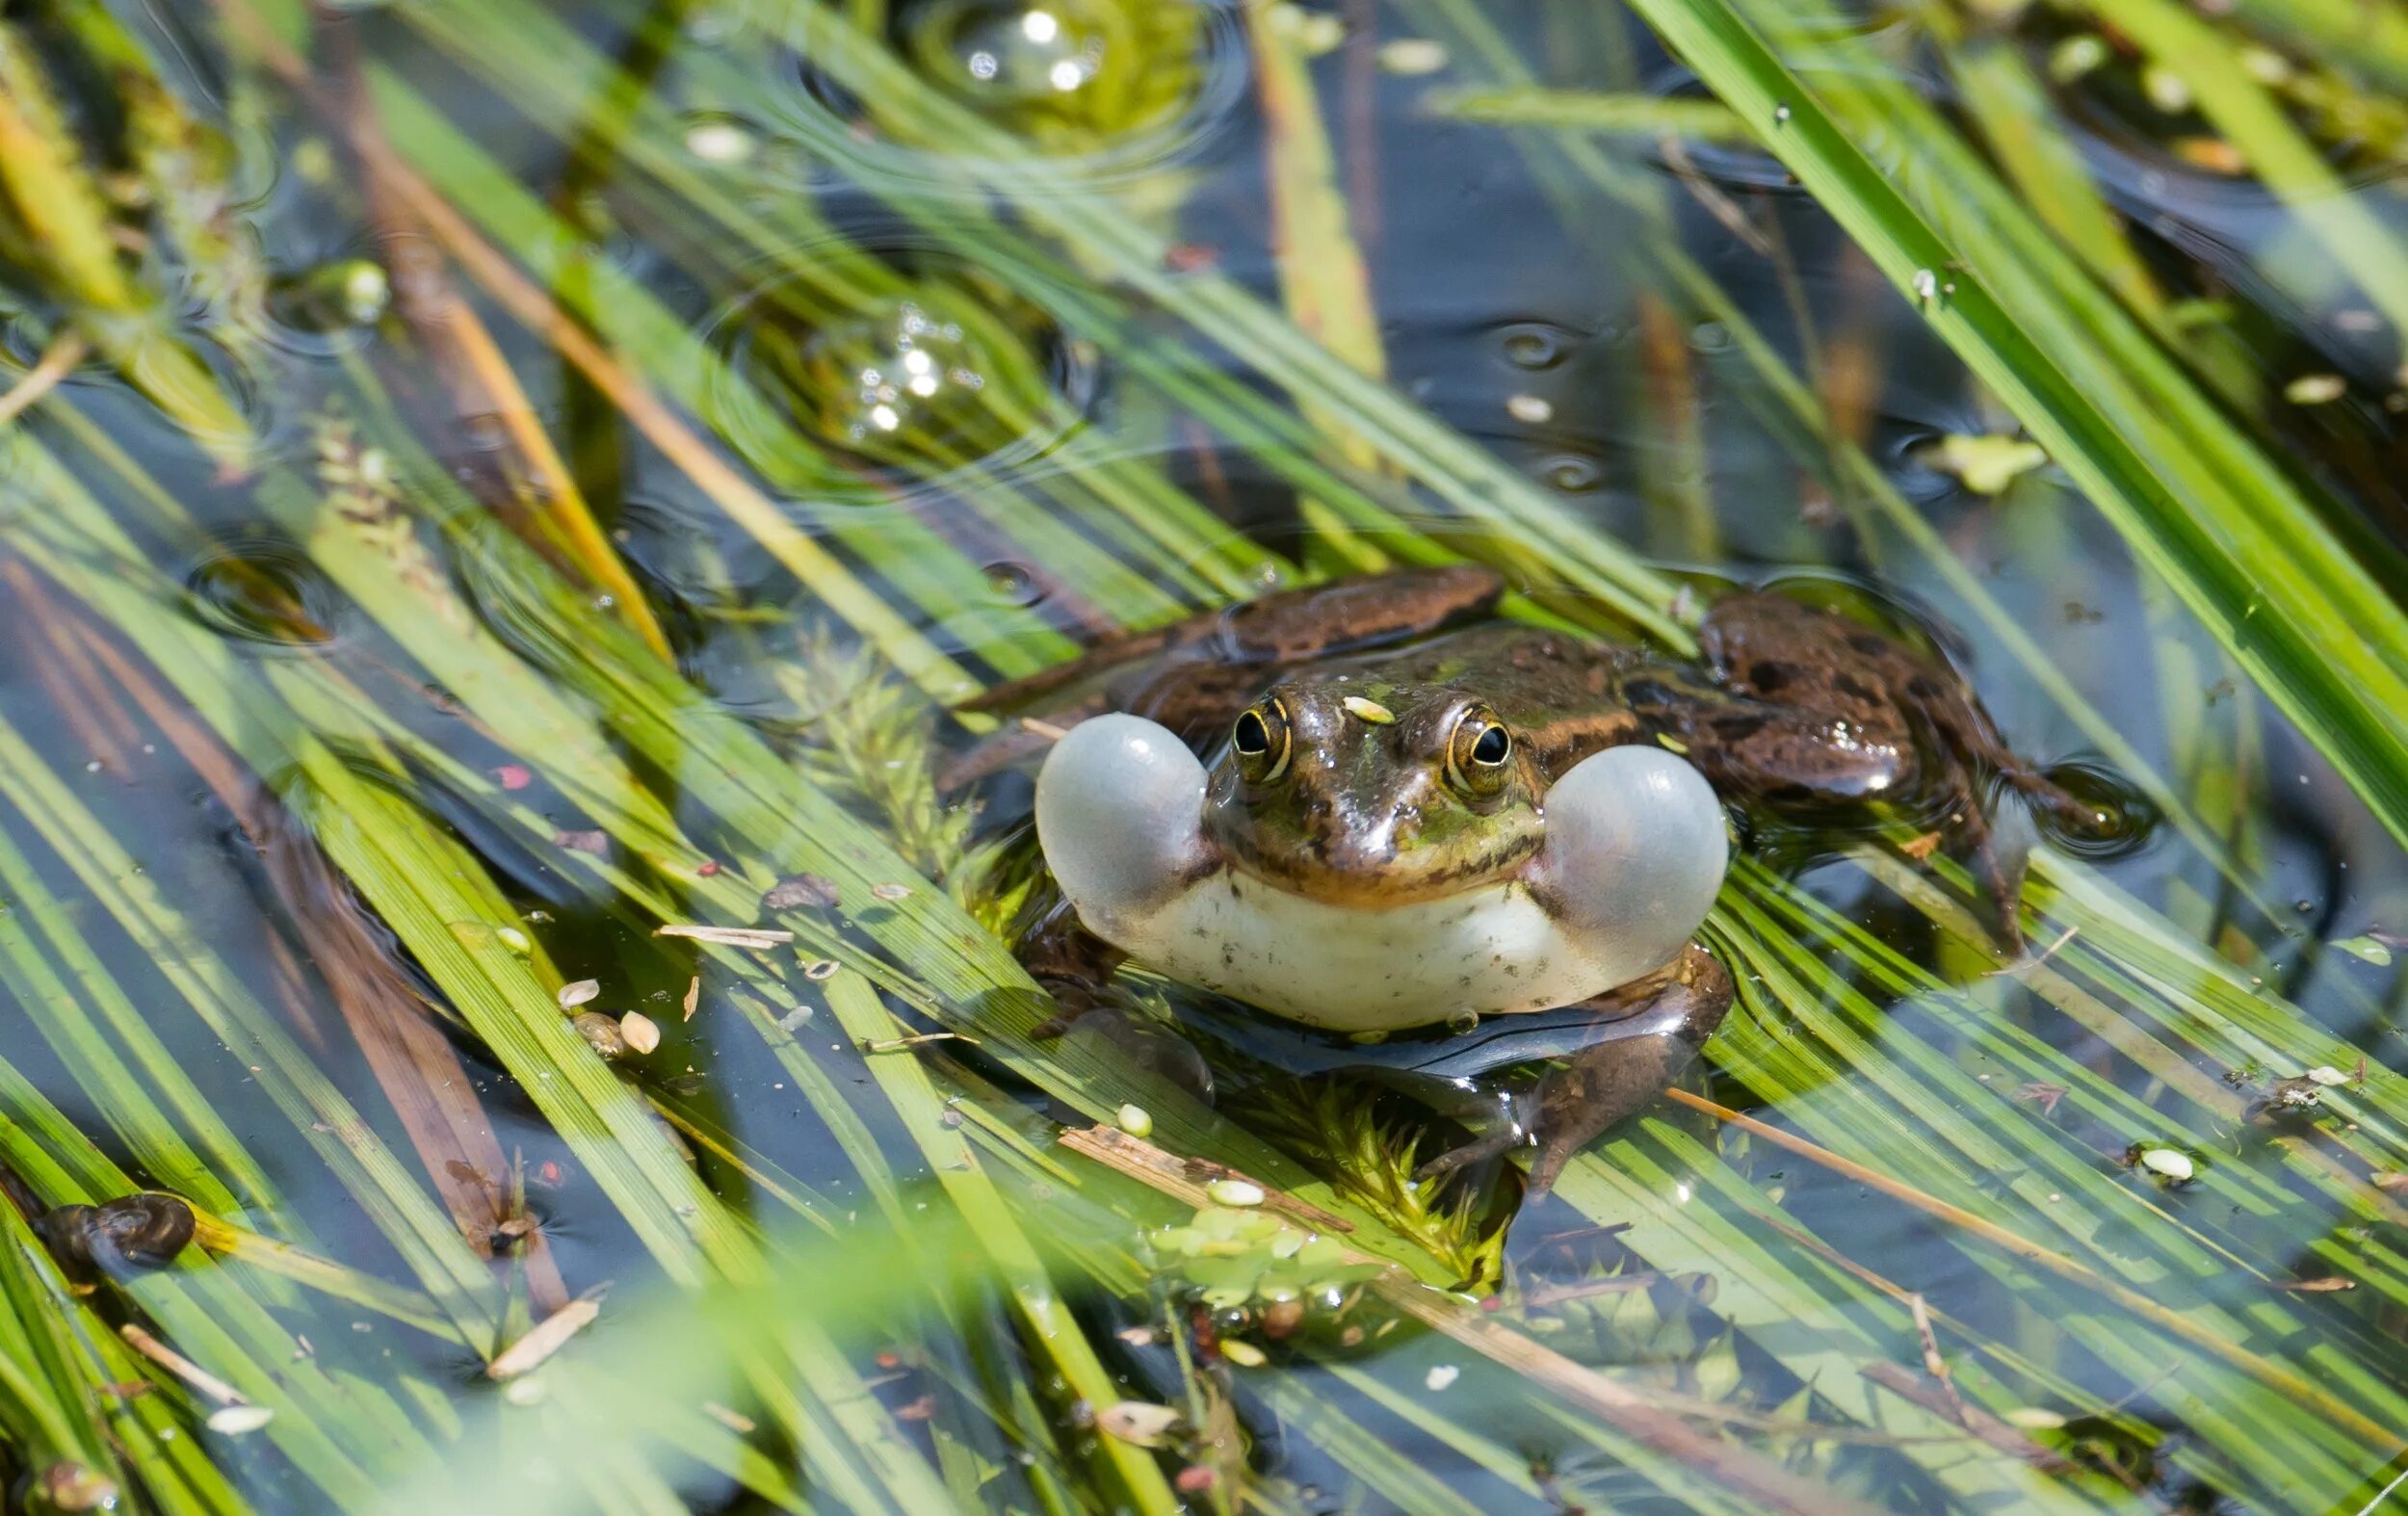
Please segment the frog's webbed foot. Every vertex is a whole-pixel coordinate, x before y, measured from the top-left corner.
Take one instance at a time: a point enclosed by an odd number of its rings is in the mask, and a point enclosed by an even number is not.
[[[1509,1115],[1479,1137],[1422,1165],[1416,1177],[1439,1178],[1531,1142],[1537,1146],[1525,1186],[1525,1202],[1547,1195],[1569,1160],[1604,1132],[1650,1103],[1686,1070],[1729,1008],[1735,991],[1728,972],[1701,947],[1691,943],[1666,967],[1587,1003],[1603,1017],[1613,1018],[1608,1034],[1543,1077],[1537,1085],[1511,1103]]]

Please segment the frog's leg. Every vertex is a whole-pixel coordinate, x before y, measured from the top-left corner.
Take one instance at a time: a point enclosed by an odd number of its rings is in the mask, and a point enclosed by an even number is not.
[[[2011,749],[1965,680],[1943,663],[1843,615],[1764,591],[1728,597],[1714,606],[1700,630],[1701,652],[1717,682],[1741,699],[1730,708],[1688,713],[1680,737],[1692,758],[1721,789],[1776,806],[1924,797],[1936,803],[1951,852],[1967,858],[1994,906],[1996,928],[2009,949],[2021,946],[2018,902],[2024,859],[2020,849],[2002,846],[1989,822],[1986,782],[1992,774],[2075,829],[2098,828],[2108,821],[2096,806],[2063,789]]]
[[[1105,990],[1127,954],[1087,930],[1069,902],[1054,891],[1053,902],[1014,945],[1014,953],[1034,980],[1055,1000],[1060,1011],[1033,1030],[1032,1035],[1041,1040],[1058,1036],[1104,1001]]]
[[[1503,580],[1479,565],[1458,564],[1350,578],[1310,588],[1276,592],[1143,631],[1113,634],[1078,658],[993,687],[959,705],[962,711],[986,713],[1042,711],[1042,720],[1007,726],[946,767],[939,787],[953,789],[1043,751],[1059,732],[1093,716],[1120,709],[1141,714],[1191,738],[1223,729],[1260,691],[1267,674],[1280,667],[1432,634],[1492,611],[1503,593]]]
[[[1530,1142],[1537,1146],[1526,1182],[1525,1202],[1548,1194],[1568,1161],[1601,1134],[1658,1097],[1689,1064],[1725,1015],[1735,992],[1728,971],[1694,942],[1665,967],[1590,1002],[1600,1015],[1645,1025],[1647,1032],[1601,1040],[1551,1072],[1513,1105],[1511,1114],[1478,1139],[1440,1156],[1421,1168],[1417,1177],[1436,1178]]]

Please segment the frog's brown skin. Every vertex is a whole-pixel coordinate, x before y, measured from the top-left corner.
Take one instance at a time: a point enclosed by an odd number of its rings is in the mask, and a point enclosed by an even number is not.
[[[2012,754],[1963,681],[1942,664],[1843,615],[1766,592],[1735,593],[1710,608],[1693,664],[1640,647],[1496,621],[1457,630],[1494,611],[1504,587],[1489,570],[1461,565],[1378,576],[1276,594],[1099,646],[1083,658],[987,693],[975,708],[1046,714],[973,751],[950,778],[957,782],[1043,748],[1054,731],[1110,710],[1157,720],[1208,758],[1243,712],[1274,696],[1310,745],[1318,713],[1359,695],[1441,730],[1476,701],[1513,733],[1518,796],[1534,797],[1582,759],[1614,745],[1656,743],[1684,754],[1727,799],[1778,812],[1819,814],[1882,800],[1930,805],[1952,850],[1968,856],[1994,902],[2000,935],[2015,947],[2019,863],[1996,848],[1982,802],[1985,775],[1996,774],[2034,801],[2094,824],[2098,815]],[[1437,846],[1399,846],[1432,814],[1426,764],[1367,773],[1359,744],[1348,763],[1298,764],[1274,796],[1220,778],[1207,797],[1213,837],[1251,872],[1310,897],[1371,904],[1445,891],[1453,876],[1495,873],[1516,849],[1536,846],[1527,806],[1495,806],[1489,829]],[[1661,972],[1594,1001],[1603,1015],[1671,996],[1688,1008],[1673,1032],[1598,1044],[1548,1077],[1533,1094],[1539,1149],[1531,1188],[1543,1191],[1569,1154],[1660,1091],[1689,1060],[1729,1006],[1729,978],[1694,946]],[[1062,908],[1022,941],[1022,957],[1074,1015],[1090,1004],[1119,959]],[[1432,1166],[1440,1172],[1524,1139],[1529,1122],[1511,1122]]]

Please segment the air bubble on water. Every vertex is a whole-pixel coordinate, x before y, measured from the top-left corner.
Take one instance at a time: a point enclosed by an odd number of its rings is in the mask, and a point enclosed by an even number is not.
[[[1030,569],[1018,563],[1002,562],[988,565],[984,571],[988,588],[1002,602],[1020,607],[1033,606],[1044,597]]]
[[[1600,471],[1593,461],[1580,457],[1565,457],[1551,460],[1542,466],[1540,478],[1552,487],[1567,493],[1582,492],[1595,488],[1600,482]]]
[[[1502,348],[1505,357],[1514,367],[1528,371],[1537,371],[1550,368],[1560,362],[1564,354],[1562,346],[1555,334],[1541,327],[1525,327],[1509,331],[1504,338]]]

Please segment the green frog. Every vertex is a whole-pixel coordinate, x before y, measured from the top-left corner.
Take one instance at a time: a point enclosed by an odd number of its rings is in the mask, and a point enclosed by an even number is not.
[[[2015,755],[1963,680],[1940,660],[1843,614],[1763,590],[1728,594],[1703,616],[1696,660],[1496,618],[1504,582],[1484,567],[1460,565],[1388,573],[1280,593],[1098,644],[1082,658],[988,692],[973,708],[1032,716],[972,751],[951,777],[956,783],[1048,747],[1036,786],[1035,831],[1061,902],[1021,943],[1022,957],[1063,1005],[1062,1031],[1126,958],[1278,1017],[1238,1023],[1237,1042],[1297,1072],[1358,1068],[1453,1088],[1505,1063],[1550,1059],[1552,1071],[1504,1103],[1484,1136],[1425,1166],[1432,1176],[1534,1142],[1527,1192],[1544,1194],[1571,1155],[1676,1080],[1718,1025],[1734,995],[1729,974],[1694,938],[1720,885],[1730,848],[1726,806],[1814,821],[1883,802],[1927,818],[1986,888],[2002,938],[2016,947],[2021,856],[1995,837],[1986,802],[1994,779],[2071,827],[2099,832],[2116,818]]]

